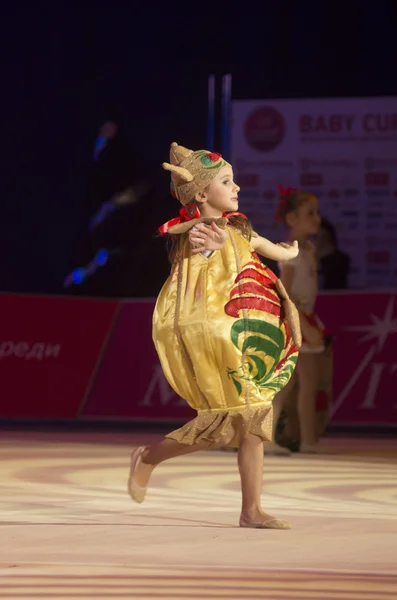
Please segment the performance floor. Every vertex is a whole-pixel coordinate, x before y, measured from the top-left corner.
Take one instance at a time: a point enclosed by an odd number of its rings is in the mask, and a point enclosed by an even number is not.
[[[152,440],[157,436],[116,434],[0,432],[0,599],[153,599],[210,599],[345,600],[396,600],[397,593],[397,442],[393,440],[325,439],[326,454],[316,456],[266,457],[263,505],[267,511],[291,522],[292,531],[249,530],[238,528],[240,496],[235,454],[216,451],[185,456],[161,465],[154,474],[146,501],[143,505],[133,504],[126,492],[130,448]]]

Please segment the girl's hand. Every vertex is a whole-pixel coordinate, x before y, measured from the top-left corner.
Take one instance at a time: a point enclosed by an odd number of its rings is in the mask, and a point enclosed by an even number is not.
[[[324,337],[322,331],[317,328],[310,325],[305,317],[301,313],[301,319],[300,317],[302,335],[307,343],[312,346],[321,346],[324,342]]]
[[[295,241],[291,245],[286,243],[281,243],[275,244],[285,249],[287,251],[285,260],[290,260],[296,257],[299,253],[298,243],[299,242]]]
[[[311,327],[309,331],[309,335],[307,339],[308,343],[313,346],[320,346],[324,344],[324,338],[322,333],[317,329],[313,327]]]
[[[227,238],[227,234],[226,231],[218,227],[215,222],[212,222],[210,226],[200,223],[192,228],[189,233],[189,239],[192,250],[192,254],[198,254],[204,251],[213,251],[221,249],[224,245]]]

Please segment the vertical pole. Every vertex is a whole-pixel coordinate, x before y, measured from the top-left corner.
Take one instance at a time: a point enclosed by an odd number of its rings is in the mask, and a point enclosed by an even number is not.
[[[221,153],[228,162],[230,159],[230,139],[231,117],[231,92],[232,78],[231,74],[223,75],[222,84],[222,132]]]
[[[207,149],[213,152],[214,148],[215,117],[215,75],[210,75],[208,81],[208,117],[207,140]]]

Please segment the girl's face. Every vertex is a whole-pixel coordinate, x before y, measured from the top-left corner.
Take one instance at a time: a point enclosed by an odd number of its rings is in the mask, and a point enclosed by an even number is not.
[[[286,219],[288,226],[293,230],[296,235],[305,236],[314,235],[318,233],[321,223],[321,218],[319,212],[319,206],[318,199],[314,196],[310,196],[307,200],[300,205],[296,210],[287,214]]]
[[[230,166],[226,166],[221,168],[219,172],[206,189],[201,194],[197,194],[195,200],[198,202],[201,215],[205,217],[220,217],[224,213],[238,210],[238,193],[241,189],[233,180],[233,172]]]

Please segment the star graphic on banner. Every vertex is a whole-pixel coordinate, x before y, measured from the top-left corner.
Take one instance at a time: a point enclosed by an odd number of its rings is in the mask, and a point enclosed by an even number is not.
[[[377,340],[378,352],[382,350],[389,334],[397,333],[397,318],[393,318],[394,298],[390,297],[383,319],[373,314],[370,314],[371,324],[359,326],[355,326],[347,327],[346,330],[365,333],[365,335],[358,340],[358,343],[362,343],[373,339]]]

